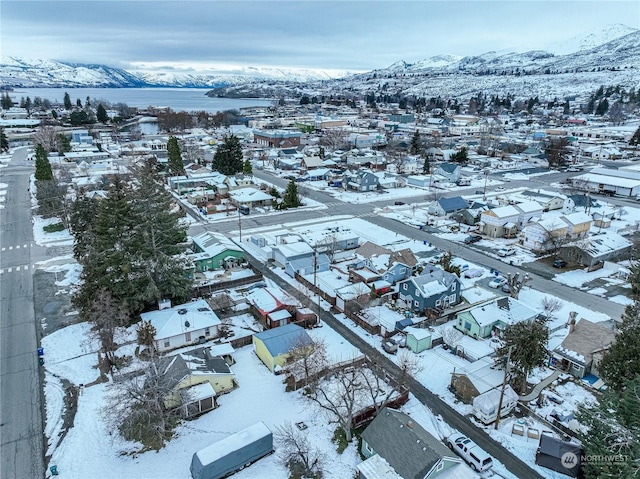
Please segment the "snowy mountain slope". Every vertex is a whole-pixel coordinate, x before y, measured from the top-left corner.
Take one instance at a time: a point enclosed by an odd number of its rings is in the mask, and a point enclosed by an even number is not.
[[[265,67],[246,67],[227,70],[193,73],[171,72],[128,71],[103,65],[90,65],[59,62],[51,60],[38,60],[3,57],[0,63],[0,81],[7,86],[34,87],[53,87],[57,86],[78,87],[151,87],[155,86],[188,87],[213,87],[259,81],[307,82],[330,79],[348,72],[331,72],[323,70],[273,68]]]
[[[59,62],[51,60],[23,59],[12,57],[2,57],[0,65],[0,83],[6,86],[35,87],[55,87],[59,86],[72,87],[136,87],[145,86],[143,81],[135,75],[124,70],[103,65],[85,65]]]
[[[621,24],[612,24],[604,26],[599,30],[584,33],[567,40],[555,44],[551,44],[545,47],[545,49],[557,55],[566,55],[584,50],[589,50],[619,38],[638,31],[638,29]]]

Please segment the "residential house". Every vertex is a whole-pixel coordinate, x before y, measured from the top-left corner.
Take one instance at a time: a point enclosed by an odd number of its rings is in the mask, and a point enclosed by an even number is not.
[[[230,201],[237,206],[243,205],[252,208],[258,207],[271,206],[273,200],[272,196],[256,188],[246,187],[229,192]]]
[[[473,475],[459,475],[457,470],[455,476],[451,476],[453,469],[468,469],[457,456],[426,430],[410,416],[392,408],[385,407],[366,428],[361,435],[362,440],[361,453],[367,459],[358,466],[360,479],[402,478],[407,479],[435,479],[441,477],[473,477]],[[384,467],[385,463],[391,467],[392,474],[380,475],[380,467]],[[384,463],[374,458],[374,457],[383,458]]]
[[[456,183],[460,180],[461,174],[461,168],[459,164],[445,162],[440,164],[435,168],[434,173],[435,174],[445,177],[448,181],[452,183]]]
[[[305,329],[295,324],[289,324],[281,327],[264,331],[253,335],[253,345],[255,353],[271,372],[278,372],[286,362],[292,351],[312,345],[313,341],[308,334]]]
[[[402,282],[398,283],[399,294],[398,298],[414,311],[421,313],[429,309],[443,310],[460,302],[461,286],[460,280],[455,274],[446,272],[438,268],[436,268],[416,277],[412,277]]]
[[[511,238],[515,237],[517,233],[518,223],[521,213],[515,206],[508,205],[481,212],[480,224],[483,233],[488,236],[494,238],[501,238],[499,237]]]
[[[286,267],[287,263],[298,259],[307,258],[313,259],[314,255],[314,249],[300,238],[295,236],[291,236],[285,240],[281,239],[280,243],[272,247],[271,252],[271,258],[279,264]]]
[[[559,256],[566,260],[578,263],[588,267],[593,266],[601,262],[613,260],[627,256],[633,247],[632,243],[624,237],[616,233],[608,232],[605,234],[596,234],[582,240],[568,244],[563,245],[559,252]]]
[[[456,315],[456,322],[454,327],[466,334],[474,338],[487,338],[493,335],[498,335],[505,327],[524,321],[532,321],[540,314],[527,306],[515,299],[510,297],[502,297],[461,312]]]
[[[526,190],[521,193],[521,196],[529,199],[536,202],[541,205],[544,211],[550,211],[560,209],[564,207],[566,199],[563,195],[553,195],[532,190]]]
[[[215,336],[221,321],[204,298],[180,305],[156,311],[145,312],[140,315],[143,321],[150,321],[155,329],[154,346],[157,351],[162,352],[179,347],[209,339]]]
[[[451,380],[451,386],[457,398],[467,404],[471,404],[475,398],[490,391],[501,387],[504,379],[504,370],[497,367],[494,360],[489,357],[484,357],[453,373]]]
[[[344,173],[342,184],[345,190],[357,191],[361,192],[374,191],[378,188],[379,183],[378,178],[374,173],[364,170],[359,170],[354,173],[348,171]]]
[[[332,177],[333,173],[329,168],[322,168],[318,168],[311,170],[309,170],[301,177],[310,181],[323,181],[327,180]]]
[[[468,208],[457,213],[453,216],[456,220],[470,226],[474,226],[481,221],[481,215],[483,211],[487,211],[489,209],[486,204],[475,201],[474,200]]]
[[[534,201],[526,201],[514,205],[517,210],[519,211],[518,220],[517,222],[520,229],[524,228],[528,224],[534,219],[541,217],[543,211],[543,207],[538,202]]]
[[[171,408],[186,401],[185,408],[189,416],[197,415],[212,409],[216,406],[216,397],[232,390],[237,386],[234,375],[226,361],[222,357],[211,355],[211,348],[199,348],[187,352],[161,358],[159,370],[164,372],[165,377],[169,379],[169,388],[173,391],[164,398],[165,407]]]
[[[288,324],[295,313],[297,302],[281,289],[273,287],[254,288],[246,297],[247,302],[255,316],[268,328],[275,328]],[[274,314],[279,311],[288,311],[288,316],[282,313]]]
[[[227,176],[224,181],[229,191],[233,191],[242,188],[250,187],[256,184],[253,175],[247,175],[240,173],[237,174],[232,176]]]
[[[458,196],[456,197],[438,199],[430,203],[427,210],[429,214],[440,216],[445,216],[457,212],[465,210],[470,206],[464,198]]]
[[[323,166],[323,158],[316,156],[304,156],[300,163],[300,169],[304,171],[317,169]]]
[[[560,217],[562,221],[568,224],[567,234],[571,240],[579,240],[588,236],[592,223],[592,218],[588,214],[581,212],[574,212],[576,213],[567,214]]]
[[[330,269],[331,262],[328,256],[323,253],[316,253],[318,254],[307,255],[293,258],[287,261],[285,265],[285,271],[289,276],[294,277],[296,273],[303,276],[313,273],[314,271],[317,273],[327,271]]]
[[[560,345],[553,350],[551,364],[557,369],[565,371],[578,378],[582,378],[588,375],[600,376],[598,367],[603,355],[615,340],[615,331],[608,327],[581,318],[578,322],[569,324],[569,333]]]
[[[222,234],[208,231],[191,238],[193,252],[187,256],[193,262],[196,271],[201,272],[222,269],[226,269],[235,267],[244,261],[243,251],[230,240]]]

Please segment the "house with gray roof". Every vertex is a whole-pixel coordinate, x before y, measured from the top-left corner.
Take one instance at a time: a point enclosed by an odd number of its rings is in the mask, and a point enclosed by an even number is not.
[[[559,256],[568,261],[575,262],[587,266],[593,266],[600,262],[614,260],[625,257],[632,249],[632,243],[624,237],[617,233],[609,232],[605,234],[595,234],[579,241],[568,244],[562,246],[559,252]]]
[[[461,284],[459,279],[455,274],[446,272],[438,267],[425,271],[422,275],[405,280],[398,283],[398,299],[403,302],[414,311],[420,313],[432,309],[442,310],[459,303],[461,299]]]
[[[361,452],[367,459],[357,467],[362,479],[378,479],[382,477],[409,479],[432,479],[448,477],[474,477],[458,457],[427,431],[410,416],[397,410],[385,407],[375,418],[363,432],[361,436],[362,442]],[[454,468],[461,470],[456,472],[463,475],[450,476]],[[380,475],[380,471],[385,469],[392,474]],[[377,457],[381,458],[385,461],[380,461]],[[386,466],[390,466],[391,472]]]
[[[449,182],[453,183],[457,183],[461,176],[461,169],[460,165],[453,163],[444,162],[437,166],[433,173],[445,177]]]
[[[469,207],[469,203],[463,198],[459,196],[454,197],[438,199],[430,203],[428,207],[428,213],[434,215],[441,216],[445,216],[456,212],[465,210]]]
[[[487,338],[493,335],[497,335],[508,326],[524,321],[531,322],[540,314],[512,297],[502,297],[479,305],[467,310],[461,312],[456,315],[456,321],[454,327],[464,333],[475,338]]]
[[[230,240],[222,234],[208,231],[206,231],[201,234],[191,238],[192,242],[192,253],[187,256],[195,266],[195,270],[201,272],[234,267],[243,262],[243,251]]]
[[[598,367],[604,353],[608,350],[615,339],[615,332],[612,328],[581,318],[577,323],[569,325],[569,333],[560,345],[552,351],[552,364],[555,368],[566,372],[578,378],[582,378],[590,374],[599,376]]]

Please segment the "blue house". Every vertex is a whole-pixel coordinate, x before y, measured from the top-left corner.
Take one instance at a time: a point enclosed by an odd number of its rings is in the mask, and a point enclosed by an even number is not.
[[[363,192],[376,190],[379,184],[378,176],[369,171],[360,170],[354,173],[348,172],[344,173],[343,182],[343,186],[345,190],[363,191]]]
[[[460,211],[466,210],[469,206],[468,202],[460,196],[447,198],[441,198],[432,202],[428,207],[428,213],[439,216],[445,216]]]
[[[320,253],[315,256],[306,256],[294,258],[288,261],[285,265],[285,271],[290,277],[295,277],[295,272],[303,276],[313,273],[315,268],[316,273],[328,271],[330,266],[330,258],[325,254]]]
[[[461,283],[459,279],[456,275],[437,268],[422,275],[417,277],[412,277],[399,283],[399,300],[402,301],[414,311],[420,313],[430,309],[444,309],[459,303],[461,299]]]
[[[399,262],[395,262],[382,276],[382,279],[392,284],[407,279],[411,277],[413,272],[413,268],[405,264]]]

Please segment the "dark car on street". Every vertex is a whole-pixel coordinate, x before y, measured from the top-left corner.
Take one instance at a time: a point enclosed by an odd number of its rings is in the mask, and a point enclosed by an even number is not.
[[[567,262],[565,260],[559,259],[555,259],[553,262],[552,266],[555,268],[563,268],[567,266]]]
[[[465,237],[464,243],[468,244],[472,244],[478,242],[482,240],[482,236],[478,235],[471,235],[466,238]]]

